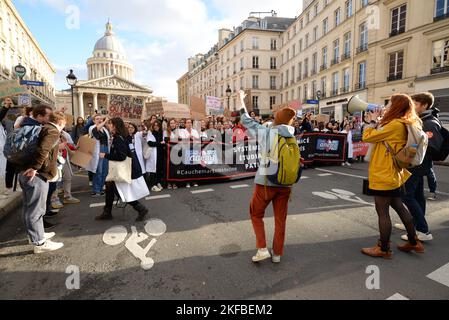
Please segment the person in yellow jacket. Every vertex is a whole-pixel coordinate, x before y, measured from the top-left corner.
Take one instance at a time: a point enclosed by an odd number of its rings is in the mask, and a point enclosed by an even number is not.
[[[397,94],[392,96],[390,103],[383,111],[383,115],[380,120],[382,111],[368,112],[365,117],[366,122],[370,122],[370,126],[365,129],[362,141],[374,144],[369,169],[369,193],[375,197],[375,205],[379,220],[380,239],[376,247],[362,249],[362,253],[373,257],[392,258],[392,252],[390,248],[390,240],[392,229],[392,224],[388,208],[392,207],[398,214],[407,230],[409,241],[404,245],[397,246],[399,250],[406,252],[414,251],[418,253],[424,253],[423,244],[417,238],[412,216],[401,200],[401,188],[412,175],[409,171],[396,167],[393,160],[393,155],[389,153],[385,144],[387,143],[395,154],[404,148],[407,142],[407,124],[422,126],[422,122],[416,114],[413,101],[407,94]]]

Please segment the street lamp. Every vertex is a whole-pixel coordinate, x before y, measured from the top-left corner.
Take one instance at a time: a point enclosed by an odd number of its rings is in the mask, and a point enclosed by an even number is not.
[[[228,86],[228,87],[226,91],[226,95],[228,100],[228,110],[230,110],[230,100],[232,93],[232,91],[229,85]]]
[[[319,89],[316,93],[316,97],[318,102],[318,114],[320,111],[320,100],[322,96],[322,93]]]
[[[92,103],[90,103],[88,104],[89,108],[89,115],[92,116],[92,105],[93,107]]]
[[[74,86],[75,86],[77,82],[77,78],[74,74],[72,69],[71,68],[69,75],[67,75],[66,79],[68,84],[71,86],[71,93],[72,107],[73,123],[71,124],[75,125],[75,121],[74,104]],[[80,108],[82,107],[81,105]]]

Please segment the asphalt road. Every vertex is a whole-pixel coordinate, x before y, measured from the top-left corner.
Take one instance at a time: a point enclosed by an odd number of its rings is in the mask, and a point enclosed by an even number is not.
[[[370,258],[359,253],[361,248],[374,245],[378,238],[377,218],[373,206],[373,199],[361,194],[363,177],[367,175],[367,164],[357,164],[350,167],[324,167],[306,170],[304,179],[294,188],[289,211],[285,254],[280,265],[275,265],[268,261],[255,265],[250,262],[255,250],[255,241],[248,212],[253,185],[251,179],[162,192],[144,201],[150,212],[148,219],[160,219],[147,224],[134,222],[136,215],[131,208],[113,210],[114,220],[110,222],[95,222],[94,217],[100,213],[102,199],[91,199],[86,177],[77,177],[74,183],[75,195],[82,200],[82,204],[66,206],[54,220],[57,224],[55,241],[63,241],[66,247],[53,253],[33,255],[20,220],[19,210],[0,224],[0,299],[260,299],[374,299],[383,300],[393,297],[412,299],[449,299],[449,167],[437,167],[441,193],[437,202],[429,203],[428,216],[435,240],[426,245],[427,252],[422,255],[401,253],[394,249],[394,259],[390,261]],[[130,239],[132,226],[149,237],[137,245],[143,248],[149,247],[147,263],[148,270],[143,269],[139,260],[133,254],[137,244]],[[80,289],[67,289],[66,280],[72,274],[66,273],[68,266],[74,266],[80,270]],[[117,245],[108,245],[103,241],[105,232],[116,225],[127,229],[127,236],[105,237],[106,241]],[[273,229],[272,209],[267,212],[266,226],[268,239],[272,239]],[[372,280],[378,274],[379,286],[369,290],[366,284]],[[393,231],[392,243],[400,243],[401,232]],[[395,222],[399,222],[397,214],[391,213]]]

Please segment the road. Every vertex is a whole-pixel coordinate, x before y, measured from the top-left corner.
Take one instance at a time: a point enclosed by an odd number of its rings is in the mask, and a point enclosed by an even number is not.
[[[426,246],[427,252],[423,255],[399,253],[396,249],[393,261],[381,260],[361,255],[360,248],[376,244],[378,237],[377,220],[373,205],[373,199],[361,194],[363,177],[367,175],[367,164],[356,164],[351,167],[324,167],[306,170],[305,177],[294,189],[289,211],[285,254],[280,265],[275,265],[268,261],[255,265],[251,263],[255,242],[248,212],[253,185],[251,179],[203,186],[153,194],[144,202],[150,212],[148,219],[159,219],[149,224],[134,222],[136,215],[131,209],[113,209],[114,221],[97,223],[93,218],[100,213],[102,199],[91,199],[86,177],[75,177],[74,188],[82,203],[65,207],[54,220],[57,224],[55,240],[64,242],[65,246],[61,251],[39,255],[33,254],[20,220],[19,210],[0,224],[0,299],[238,299],[359,299],[384,300],[390,297],[404,299],[449,299],[449,167],[437,167],[440,194],[437,202],[429,203],[428,217],[435,240]],[[144,270],[129,248],[132,226],[149,237],[138,245],[143,248],[151,245],[147,256],[152,258],[154,265],[148,262],[149,270]],[[115,225],[127,229],[128,236],[109,238],[115,245],[107,245],[103,240],[105,232]],[[80,273],[80,289],[67,289],[66,280],[77,267]],[[266,225],[268,239],[272,239],[273,221],[271,208],[267,213]],[[401,243],[399,231],[393,231],[392,243]],[[370,277],[380,281],[368,290],[367,283],[374,283]],[[397,215],[392,213],[394,221],[399,222]]]

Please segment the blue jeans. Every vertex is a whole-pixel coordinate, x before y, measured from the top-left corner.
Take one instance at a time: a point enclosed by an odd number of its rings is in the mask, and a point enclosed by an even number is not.
[[[108,174],[108,160],[104,158],[102,160],[100,157],[98,164],[96,173],[94,174],[93,181],[93,192],[98,194],[101,193],[105,184],[105,181]],[[108,153],[108,147],[106,146],[101,146],[100,149],[100,153]]]
[[[434,169],[432,167],[431,169],[427,176],[428,184],[429,188],[431,193],[436,193],[437,187],[437,181]]]
[[[402,199],[403,203],[407,206],[410,212],[413,217],[414,223],[417,231],[427,234],[429,233],[429,228],[427,222],[425,218],[426,210],[426,200],[424,194],[424,176],[414,174],[410,178],[405,185],[405,192],[402,193]]]

